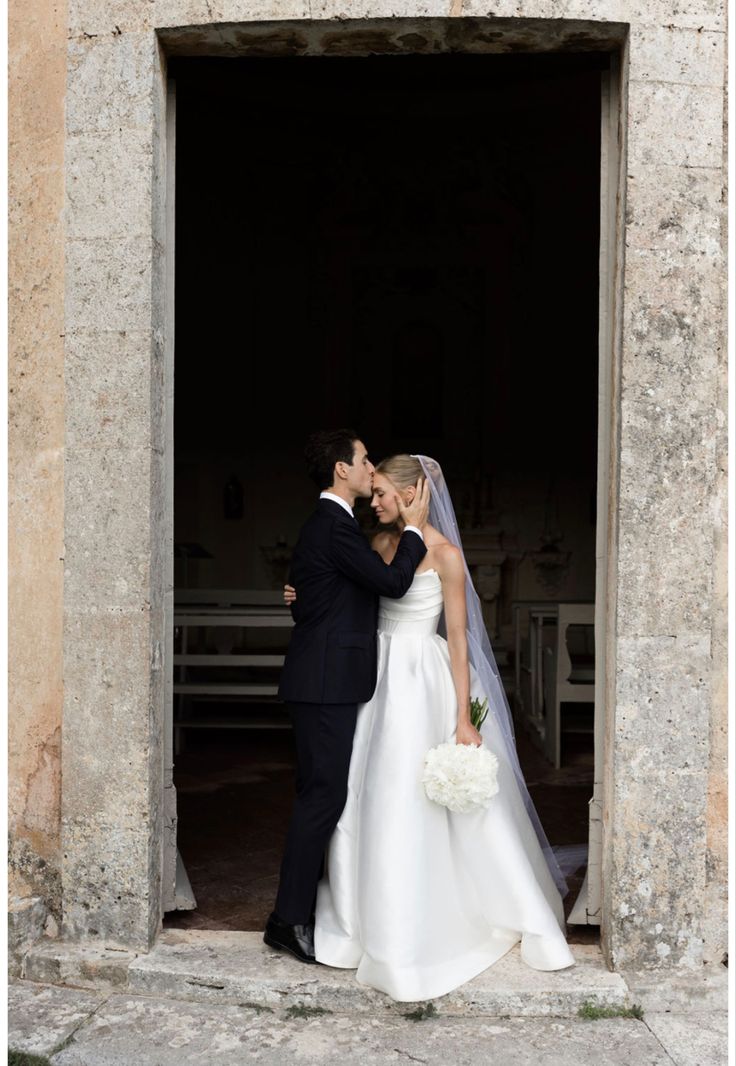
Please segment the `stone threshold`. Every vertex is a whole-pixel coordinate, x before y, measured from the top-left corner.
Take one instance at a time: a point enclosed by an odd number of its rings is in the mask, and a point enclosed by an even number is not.
[[[139,953],[87,942],[73,943],[45,938],[35,943],[23,956],[15,973],[20,977],[33,982],[195,1002],[228,1004],[267,1009],[302,1008],[305,1012],[376,1015],[406,1015],[419,1005],[394,1001],[385,994],[356,983],[354,971],[306,965],[266,946],[257,932],[172,929],[162,932],[149,953]],[[598,945],[570,945],[577,964],[565,970],[545,972],[532,969],[521,960],[518,943],[501,960],[455,991],[432,1001],[436,1012],[446,1016],[575,1017],[584,1003],[604,1008],[624,1009],[638,1005],[645,1011],[675,1011],[720,1010],[726,1008],[728,983],[726,967],[674,974],[664,971],[612,972],[607,969]]]

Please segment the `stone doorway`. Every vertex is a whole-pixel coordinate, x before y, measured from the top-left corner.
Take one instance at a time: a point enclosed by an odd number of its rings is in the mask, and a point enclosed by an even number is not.
[[[606,53],[523,56],[454,55],[354,58],[182,59],[168,65],[176,94],[176,235],[174,543],[202,546],[209,556],[175,564],[175,583],[220,588],[279,588],[278,543],[291,545],[314,497],[301,468],[302,440],[315,425],[355,424],[377,459],[394,451],[425,451],[442,459],[465,531],[491,570],[486,619],[513,698],[514,602],[548,598],[536,561],[545,536],[562,536],[571,560],[558,577],[558,599],[596,599],[596,481],[601,463],[598,434],[601,78],[610,65]],[[197,896],[197,910],[170,910],[164,926],[259,930],[270,908],[290,796],[291,743],[287,731],[272,729],[202,729],[206,716],[242,725],[254,707],[203,703],[172,770],[178,805],[178,844]],[[567,731],[562,770],[554,772],[521,728],[518,748],[533,797],[553,844],[586,842],[595,768],[592,706],[577,715],[582,732]],[[224,517],[222,496],[233,477],[244,493],[243,518]],[[569,914],[582,880],[581,870],[565,903]],[[274,727],[282,724],[278,709],[265,707]]]
[[[165,710],[172,649],[167,644],[173,585],[173,451],[167,447],[167,363],[173,360],[173,252],[166,166],[174,147],[166,135],[168,68],[176,57],[279,57],[604,52],[612,56],[602,197],[600,421],[612,446],[598,451],[608,490],[599,508],[605,541],[596,546],[598,631],[605,653],[596,801],[602,865],[601,934],[607,966],[696,971],[722,955],[724,942],[724,557],[723,185],[724,14],[722,7],[697,2],[677,8],[641,2],[500,3],[492,15],[474,3],[401,3],[388,18],[385,4],[224,1],[216,5],[160,0],[152,4],[75,7],[67,29],[64,167],[67,198],[48,214],[64,220],[64,327],[51,326],[55,352],[64,334],[64,651],[60,850],[62,937],[148,952],[161,930],[165,843],[175,828],[167,798]]]
[[[612,21],[545,19],[541,7],[524,8],[531,16],[301,21],[182,25],[180,13],[162,4],[152,27],[70,42],[66,166],[75,181],[67,232],[65,514],[62,932],[68,939],[94,938],[147,951],[161,930],[167,847],[175,827],[164,747],[173,580],[173,451],[166,443],[173,351],[173,199],[167,196],[167,162],[175,148],[166,135],[168,71],[177,57],[257,57],[263,59],[462,53],[599,52],[611,55],[611,73],[603,87],[598,416],[598,511],[607,521],[596,523],[596,634],[606,659],[597,674],[596,777],[590,839],[597,838],[602,945],[607,965],[696,968],[718,938],[719,889],[707,859],[713,852],[704,829],[713,807],[708,746],[719,697],[710,654],[712,533],[705,520],[718,489],[701,436],[688,475],[693,492],[675,491],[673,439],[690,439],[698,422],[672,401],[674,387],[688,395],[695,367],[704,388],[691,401],[711,429],[717,414],[707,397],[718,373],[712,338],[715,305],[703,300],[694,319],[681,317],[692,270],[719,294],[718,258],[693,253],[685,225],[662,231],[660,224],[702,183],[704,224],[717,228],[721,213],[721,137],[719,68],[670,80],[676,54],[659,50],[659,35],[683,44],[698,27],[652,27],[659,14],[643,6],[625,25],[614,3],[605,9]],[[690,588],[681,583],[683,561],[694,554],[705,559]],[[679,553],[659,548],[667,523],[677,520]],[[105,401],[114,429],[101,429],[91,395]],[[115,390],[101,397],[101,364],[115,369]],[[671,848],[675,831],[688,846]],[[113,434],[116,447],[99,449]],[[707,903],[693,911],[692,896]]]

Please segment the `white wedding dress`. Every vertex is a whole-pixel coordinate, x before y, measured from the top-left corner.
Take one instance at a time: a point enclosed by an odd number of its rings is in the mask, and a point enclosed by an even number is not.
[[[455,737],[456,701],[447,643],[436,631],[443,605],[440,577],[434,569],[417,573],[404,598],[380,600],[378,630],[378,680],[372,700],[359,706],[349,774],[347,802],[329,845],[325,873],[318,887],[315,922],[315,952],[317,961],[331,966],[357,969],[356,979],[401,1001],[424,1000],[444,995],[489,967],[520,941],[521,959],[536,970],[556,970],[576,963],[566,940],[563,904],[519,792],[518,784],[497,740],[498,727],[491,711],[481,729],[484,744],[498,755],[498,790],[489,808],[459,815],[427,799],[421,779],[426,751]],[[475,670],[470,666],[471,694],[483,697]]]

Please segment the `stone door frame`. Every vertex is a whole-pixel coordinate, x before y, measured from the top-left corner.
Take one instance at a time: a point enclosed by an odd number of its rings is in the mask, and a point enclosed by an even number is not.
[[[172,828],[164,795],[165,694],[171,651],[167,638],[173,575],[169,496],[173,487],[167,447],[167,362],[171,293],[167,278],[166,125],[167,55],[361,54],[446,49],[471,52],[605,50],[620,56],[618,143],[622,168],[610,209],[610,317],[607,410],[611,443],[605,525],[609,551],[601,578],[605,647],[602,824],[603,854],[602,945],[610,968],[633,964],[693,966],[702,959],[702,917],[689,902],[705,890],[704,835],[672,857],[666,849],[672,836],[702,825],[707,797],[707,750],[709,691],[702,683],[694,700],[690,676],[678,685],[667,674],[675,655],[686,655],[703,680],[708,649],[675,594],[681,574],[675,559],[647,569],[650,552],[635,507],[642,494],[662,514],[673,497],[631,453],[656,449],[659,429],[641,410],[636,359],[658,313],[647,294],[659,264],[635,253],[633,268],[623,256],[628,231],[668,212],[681,173],[663,180],[662,170],[688,167],[684,153],[708,161],[710,125],[691,130],[685,147],[650,148],[663,114],[641,71],[651,42],[644,40],[632,74],[631,27],[622,21],[498,18],[431,18],[268,21],[184,25],[174,0],[154,3],[155,22],[70,38],[67,87],[65,380],[67,401],[65,464],[64,718],[62,736],[62,934],[69,939],[91,939],[146,952],[161,929],[163,846]],[[664,638],[637,585],[654,572],[659,581],[659,609],[674,608],[679,613]],[[673,702],[675,724],[663,736],[647,711]],[[623,217],[633,171],[639,177],[632,218]],[[672,311],[669,337],[688,329]],[[658,787],[666,801],[659,807],[652,796]],[[696,354],[705,359],[705,340],[696,344]],[[650,695],[652,675],[663,691]],[[681,361],[672,373],[687,374]]]

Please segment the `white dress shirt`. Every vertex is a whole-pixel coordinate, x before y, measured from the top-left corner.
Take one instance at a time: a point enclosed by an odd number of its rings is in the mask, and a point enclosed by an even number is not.
[[[355,517],[352,510],[345,500],[335,494],[325,490],[320,493],[320,499],[328,499],[340,505],[351,517]],[[403,531],[413,531],[424,541],[423,533],[417,527],[410,525],[406,525]]]
[[[353,511],[345,500],[337,495],[327,491],[322,491],[320,494],[320,499],[328,499],[338,504],[352,517],[354,517]]]

